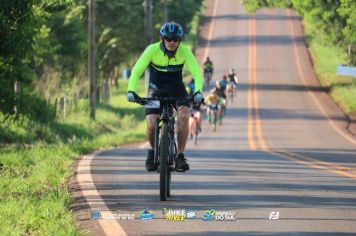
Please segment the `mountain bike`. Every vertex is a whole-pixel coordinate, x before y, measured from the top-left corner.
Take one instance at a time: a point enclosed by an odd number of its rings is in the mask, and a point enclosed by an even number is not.
[[[156,166],[158,166],[157,170],[160,175],[160,200],[165,201],[171,196],[170,191],[171,176],[171,172],[177,171],[174,166],[177,153],[177,147],[175,137],[175,118],[176,114],[174,106],[178,102],[192,102],[192,97],[183,98],[163,97],[142,98],[136,98],[135,102],[139,104],[143,105],[148,108],[159,108],[161,111],[160,117],[157,120],[155,124],[154,149],[154,161]]]

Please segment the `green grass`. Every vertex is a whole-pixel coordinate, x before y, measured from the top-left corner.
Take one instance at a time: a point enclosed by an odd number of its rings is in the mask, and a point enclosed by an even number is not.
[[[1,123],[0,134],[0,235],[80,235],[85,234],[76,228],[73,216],[70,207],[73,202],[65,183],[72,177],[71,166],[73,161],[82,155],[97,150],[113,147],[125,143],[145,140],[145,129],[144,110],[141,106],[126,102],[126,95],[127,81],[121,81],[119,89],[113,89],[113,96],[109,104],[100,104],[97,108],[95,121],[89,120],[88,109],[88,100],[81,100],[77,103],[76,112],[68,115],[65,120],[60,119],[55,122],[46,124],[34,120],[24,119],[20,121]],[[187,39],[188,44],[193,50],[197,41],[199,19],[201,11],[194,18],[190,34]],[[143,81],[139,89],[139,94],[143,96]]]
[[[356,110],[356,85],[355,83],[351,86],[334,86],[334,87],[331,93],[332,96],[335,100],[343,109],[346,113],[354,113]]]
[[[304,19],[303,24],[304,22],[306,36],[310,52],[313,59],[315,71],[322,86],[328,89],[333,99],[337,102],[344,112],[348,114],[356,112],[356,79],[349,76],[336,75],[336,69],[339,64],[347,64],[347,56],[345,51],[337,45],[333,45],[326,43],[321,34],[315,33],[315,26],[308,19]]]
[[[128,81],[120,81],[120,90],[114,90],[111,102],[105,105],[99,105],[96,114],[96,121],[91,121],[88,116],[87,108],[83,105],[83,109],[79,108],[77,112],[69,115],[66,120],[62,120],[45,125],[25,119],[21,122],[3,124],[0,128],[0,139],[2,147],[0,151],[0,178],[0,230],[2,235],[75,235],[82,234],[75,226],[74,219],[70,210],[72,199],[65,184],[72,175],[70,167],[74,160],[83,154],[96,150],[110,147],[129,142],[145,140],[145,125],[143,108],[135,104],[130,104],[126,101],[125,93]]]
[[[55,235],[74,235],[77,231],[74,225],[73,217],[69,209],[71,199],[67,189],[61,186],[70,176],[70,165],[76,156],[76,152],[67,145],[54,145],[50,147],[45,147],[41,145],[36,145],[29,149],[7,149],[1,152],[0,157],[1,162],[5,165],[5,169],[1,172],[0,193],[1,198],[0,205],[0,227],[3,235],[21,235],[26,234]]]

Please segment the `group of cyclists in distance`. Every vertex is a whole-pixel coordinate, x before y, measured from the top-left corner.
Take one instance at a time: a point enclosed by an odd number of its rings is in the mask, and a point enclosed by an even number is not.
[[[209,93],[205,98],[204,103],[196,104],[193,103],[191,106],[191,116],[189,122],[189,133],[192,138],[197,135],[196,130],[200,133],[202,129],[201,127],[202,119],[201,110],[205,110],[208,123],[212,125],[213,132],[216,130],[216,126],[222,124],[222,119],[226,111],[228,101],[233,102],[234,97],[236,97],[237,90],[237,86],[239,82],[235,70],[232,68],[229,69],[228,73],[222,76],[221,80],[216,80],[211,89],[211,82],[213,74],[213,63],[209,57],[207,57],[204,63],[204,81]],[[189,95],[193,95],[195,88],[194,80],[192,77],[187,86],[187,90]]]

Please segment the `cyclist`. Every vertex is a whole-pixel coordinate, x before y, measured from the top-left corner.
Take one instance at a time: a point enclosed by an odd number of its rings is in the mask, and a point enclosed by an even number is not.
[[[224,74],[221,80],[219,81],[220,85],[216,85],[219,90],[219,87],[222,87],[222,89],[227,95],[228,93],[228,84],[227,75]],[[224,95],[221,96],[224,97]]]
[[[160,29],[160,41],[149,45],[142,54],[134,66],[129,80],[127,96],[128,101],[134,101],[139,96],[135,93],[137,82],[147,67],[149,67],[150,72],[148,96],[153,97],[159,96],[163,97],[168,96],[185,98],[188,95],[183,82],[182,71],[184,64],[187,64],[189,71],[195,79],[195,92],[193,96],[195,102],[200,103],[203,98],[202,94],[203,80],[201,71],[198,63],[195,57],[189,48],[181,42],[183,35],[183,30],[180,24],[171,21],[164,24]],[[188,136],[188,123],[190,114],[189,111],[189,103],[177,103],[177,126],[178,130],[177,134],[178,152],[176,159],[175,167],[177,171],[184,171],[189,170],[189,165],[184,156],[184,152]],[[154,163],[154,152],[159,150],[153,150],[154,144],[154,133],[155,123],[160,113],[160,108],[145,108],[147,124],[147,129],[146,134],[150,147],[148,151],[146,162],[146,169],[149,171],[155,171],[157,167]]]
[[[230,82],[228,75],[223,75],[222,80],[220,80],[221,87],[223,87],[225,91],[224,95],[223,93],[222,95],[223,98],[226,99],[226,105],[228,100],[227,98],[227,95],[231,92],[229,91],[234,91],[231,89],[233,89]],[[224,92],[220,92],[222,93]]]
[[[221,116],[220,114],[221,110],[221,106],[222,106],[224,102],[222,98],[219,96],[216,88],[212,88],[214,89],[211,89],[209,94],[205,99],[205,103],[207,106],[207,111],[206,109],[207,115],[207,119],[210,124],[211,120],[211,114],[213,108],[217,109],[217,116],[219,120]],[[220,121],[217,122],[220,123]]]
[[[226,76],[224,75],[222,80],[220,81],[216,81],[215,87],[217,94],[223,101],[223,104],[226,108],[227,104],[227,95],[226,91],[227,85],[226,80]],[[225,80],[224,78],[225,76]]]
[[[234,69],[232,68],[229,69],[228,78],[228,86],[231,87],[232,91],[234,91],[235,94],[237,90],[237,88],[238,82],[239,84],[238,78],[236,74]]]
[[[197,119],[197,121],[198,131],[200,132],[202,131],[201,124],[201,103],[193,103],[191,106],[191,115],[189,121],[189,133],[190,133],[192,137],[193,132],[194,133],[192,125],[195,118]]]
[[[197,123],[199,132],[201,132],[201,103],[192,103],[190,107],[191,115],[189,119],[189,133],[192,137],[193,132],[192,127],[194,119],[195,118],[197,119]],[[194,91],[195,91],[195,87],[194,78],[192,78],[189,82],[186,88],[189,96],[192,96]]]
[[[224,75],[222,80],[220,81],[216,81],[215,90],[216,88],[217,94],[221,99],[222,101],[221,108],[221,119],[219,120],[219,124],[222,124],[222,118],[226,111],[227,105],[227,100],[228,102],[227,95],[227,87],[226,76]]]
[[[206,61],[204,63],[204,76],[205,80],[209,75],[210,80],[211,80],[213,72],[213,64],[209,57],[207,57]]]

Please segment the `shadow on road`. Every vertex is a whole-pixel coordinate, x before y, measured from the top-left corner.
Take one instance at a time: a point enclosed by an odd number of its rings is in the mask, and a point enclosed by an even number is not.
[[[224,19],[233,21],[244,20],[249,20],[250,18],[250,16],[246,14],[224,14],[226,15],[210,16],[202,16],[203,19],[206,24],[210,24],[209,23],[212,19],[217,20]],[[257,14],[259,15],[255,15],[255,19],[258,20],[262,21],[271,20],[281,21],[292,20],[300,20],[302,19],[298,16],[279,15],[271,14]]]
[[[208,231],[196,233],[187,230],[186,234],[193,235],[193,236],[198,235],[221,236],[219,235],[260,235],[267,236],[271,235],[276,236],[286,235],[291,236],[298,236],[302,235],[309,236],[307,235],[316,236],[322,235],[329,236],[334,235],[332,236],[339,235],[354,235],[354,233],[333,232],[312,232],[304,231],[292,232],[288,231],[284,232],[276,232],[270,233],[263,231],[257,231],[239,232],[241,233],[235,232],[224,232]],[[166,233],[166,235],[174,236],[175,235],[185,235],[184,231],[179,233]]]
[[[116,149],[100,153],[91,163],[91,171],[96,189],[101,195],[101,200],[96,196],[87,196],[87,200],[94,204],[98,209],[107,207],[111,210],[141,210],[147,208],[158,211],[164,207],[187,208],[193,208],[197,210],[218,209],[267,208],[279,207],[290,208],[301,205],[311,208],[356,208],[355,198],[349,196],[356,196],[356,187],[353,180],[324,171],[315,171],[309,167],[292,162],[269,153],[244,151],[191,150],[187,151],[192,170],[186,173],[173,173],[172,190],[173,196],[169,202],[159,202],[158,189],[158,173],[149,173],[144,170],[145,151],[133,149]],[[342,150],[316,150],[302,151],[324,162],[332,156],[334,160],[345,160],[354,158],[356,153],[352,151]],[[78,197],[75,202],[85,201],[82,197]],[[298,153],[302,150],[293,150]],[[97,181],[99,175],[101,179]]]

